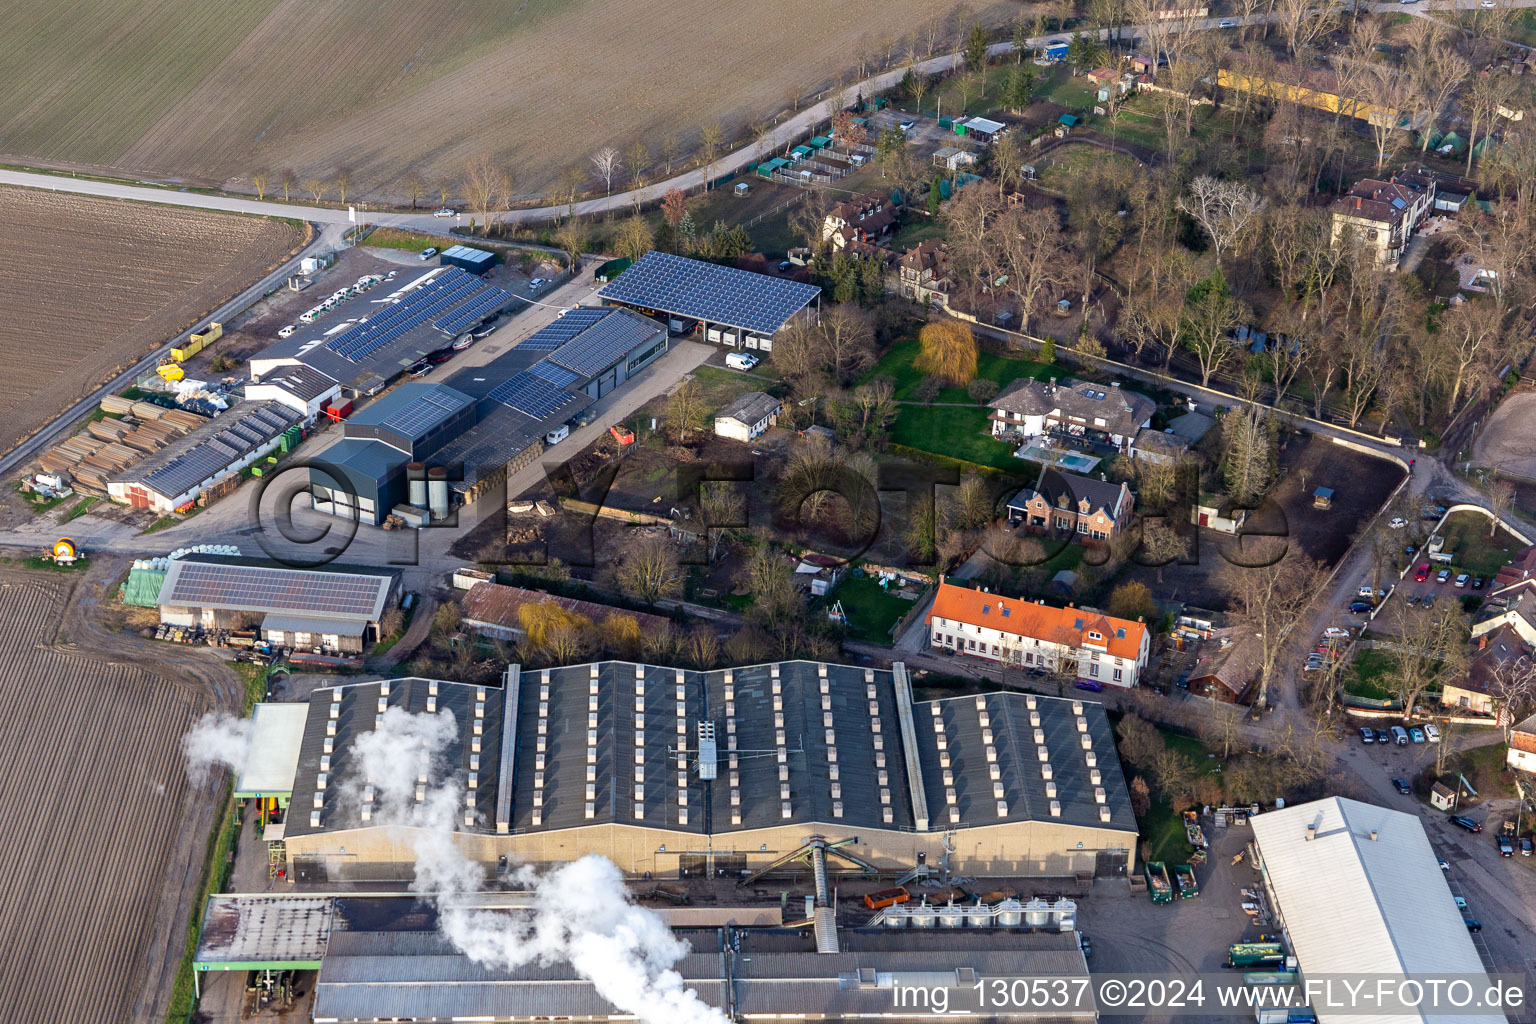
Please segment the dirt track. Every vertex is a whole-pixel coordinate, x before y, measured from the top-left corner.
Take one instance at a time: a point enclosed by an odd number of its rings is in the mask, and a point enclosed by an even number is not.
[[[0,692],[6,697],[0,716],[0,748],[6,752],[0,777],[0,852],[8,867],[0,886],[0,946],[6,950],[5,984],[0,987],[0,1021],[162,1021],[182,946],[215,801],[209,792],[192,792],[186,778],[179,740],[191,722],[210,706],[237,704],[239,685],[207,652],[156,644],[104,630],[95,620],[102,582],[110,582],[123,566],[98,563],[84,577],[0,570]]]

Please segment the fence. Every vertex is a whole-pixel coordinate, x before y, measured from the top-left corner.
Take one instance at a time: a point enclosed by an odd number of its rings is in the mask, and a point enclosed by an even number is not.
[[[800,203],[804,201],[806,194],[802,192],[794,195],[770,209],[755,216],[741,225],[745,229],[749,229],[764,220],[779,213],[789,207]]]

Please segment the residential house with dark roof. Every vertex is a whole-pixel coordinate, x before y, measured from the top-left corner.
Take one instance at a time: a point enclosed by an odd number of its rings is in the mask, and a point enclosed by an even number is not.
[[[889,238],[898,220],[897,210],[887,197],[864,194],[854,196],[837,204],[824,217],[822,232],[823,240],[831,243],[834,249],[841,249],[853,241],[877,244]]]
[[[1085,688],[1132,687],[1147,664],[1150,648],[1150,629],[1144,624],[1072,607],[1059,608],[950,584],[942,580],[925,622],[930,628],[930,646],[992,661],[1050,672],[1068,672]]]
[[[1008,519],[1011,524],[1022,524],[1033,531],[1052,531],[1105,541],[1118,535],[1129,520],[1134,506],[1134,496],[1124,483],[1113,483],[1048,467],[1043,470],[1035,487],[1022,490],[1008,504]]]
[[[930,239],[908,250],[898,261],[898,286],[902,296],[916,302],[928,302],[942,307],[946,306],[954,287],[949,249],[942,239]]]
[[[1508,563],[1498,569],[1491,582],[1490,597],[1494,596],[1502,589],[1536,576],[1536,545],[1523,549],[1515,554]]]
[[[1512,625],[1504,624],[1493,630],[1476,636],[1472,643],[1473,652],[1465,676],[1442,686],[1441,703],[1446,707],[1502,717],[1505,712],[1500,692],[1505,682],[1536,673],[1536,661],[1532,647]]]
[[[990,401],[992,436],[1015,434],[1023,438],[1051,436],[1060,436],[1112,445],[1123,453],[1129,453],[1137,434],[1150,425],[1155,403],[1145,396],[1121,389],[1117,383],[1106,385],[1071,379],[1043,381],[1026,378],[1018,381]]]
[[[1429,216],[1434,204],[1435,182],[1432,177],[1409,172],[1392,175],[1390,180],[1363,179],[1332,205],[1332,242],[1336,245],[1352,234],[1385,266],[1396,267],[1413,233]]]
[[[1523,771],[1536,773],[1536,714],[1522,720],[1512,728],[1506,760],[1509,767]]]

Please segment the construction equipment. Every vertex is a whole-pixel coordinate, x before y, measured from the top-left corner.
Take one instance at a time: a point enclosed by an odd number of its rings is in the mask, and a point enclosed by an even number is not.
[[[1200,891],[1193,866],[1189,864],[1183,864],[1174,866],[1174,874],[1177,885],[1179,898],[1193,898],[1198,896]]]
[[[1242,863],[1245,858],[1245,851],[1240,851],[1234,855],[1230,863],[1233,866]]]
[[[1148,881],[1149,893],[1154,904],[1166,904],[1171,902],[1173,898],[1173,891],[1165,862],[1150,861],[1145,864],[1145,870]]]
[[[61,537],[54,542],[47,556],[55,563],[61,565],[72,565],[83,556],[72,539],[65,537]]]

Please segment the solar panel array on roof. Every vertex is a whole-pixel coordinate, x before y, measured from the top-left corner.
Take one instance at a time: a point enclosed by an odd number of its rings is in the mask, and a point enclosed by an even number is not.
[[[168,594],[162,595],[162,603],[175,606],[194,607],[221,606],[277,611],[298,611],[336,616],[367,617],[377,613],[381,600],[381,589],[389,586],[390,578],[386,577],[215,563],[181,561],[174,565]]]
[[[450,335],[456,334],[483,319],[511,301],[513,296],[502,288],[492,287],[482,293],[472,296],[469,301],[447,316],[436,321],[433,325],[436,329]]]
[[[554,352],[547,360],[570,369],[582,377],[591,378],[623,358],[630,350],[661,333],[661,328],[656,324],[627,311],[613,310],[611,315],[597,322]]]
[[[574,399],[575,394],[525,370],[513,376],[489,393],[489,398],[536,419],[542,419]]]
[[[420,394],[415,403],[401,408],[387,416],[379,425],[410,438],[418,437],[423,431],[470,404],[467,399],[444,388]]]
[[[576,336],[613,312],[613,310],[591,307],[582,307],[567,311],[553,322],[527,338],[517,347],[532,351],[552,351],[559,348]]]
[[[467,297],[481,285],[478,278],[454,266],[414,289],[404,297],[370,316],[366,322],[357,324],[341,332],[326,343],[325,348],[353,362],[358,362]]]
[[[577,374],[561,366],[546,360],[542,360],[529,368],[529,372],[561,388],[566,388],[575,383],[579,378]]]
[[[246,412],[226,425],[220,424],[221,429],[171,458],[164,465],[145,474],[141,479],[144,484],[161,495],[175,497],[190,491],[206,480],[221,472],[246,453],[280,434],[299,419],[297,412],[275,403],[265,403]]]

